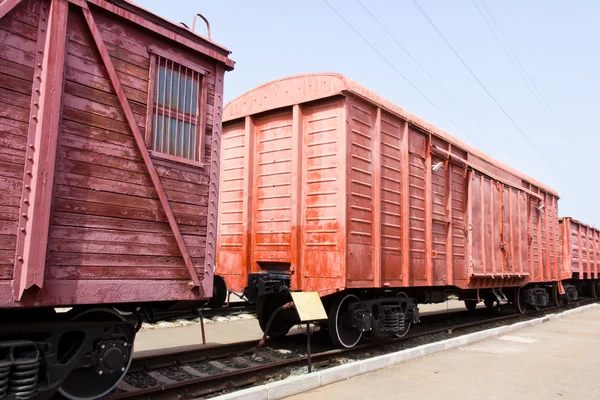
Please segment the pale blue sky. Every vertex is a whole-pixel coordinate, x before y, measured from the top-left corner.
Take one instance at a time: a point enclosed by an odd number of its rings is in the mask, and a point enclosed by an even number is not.
[[[370,47],[322,0],[291,1],[279,0],[261,0],[257,1],[137,0],[141,5],[174,21],[190,24],[194,14],[199,11],[210,20],[213,40],[232,50],[231,58],[236,61],[235,70],[225,75],[225,102],[264,82],[294,74],[327,71],[343,73],[401,106],[477,147],[492,156],[555,188],[561,196],[559,212],[561,216],[570,216],[600,227],[600,210],[596,203],[600,193],[600,166],[596,161],[600,140],[595,119],[600,103],[600,83],[597,72],[600,66],[600,2],[589,0],[566,1],[555,0],[474,0],[494,27],[482,5],[483,1],[516,55],[567,133],[560,134],[511,63],[477,10],[472,0],[417,0],[420,5],[497,101],[544,155],[539,154],[479,85],[416,8],[412,0],[361,0],[366,7],[427,71],[495,140],[482,131],[398,46],[356,0],[326,0],[390,61],[394,69]],[[394,67],[405,76],[443,112],[441,113],[398,74]],[[567,135],[575,150],[568,144],[563,135]]]

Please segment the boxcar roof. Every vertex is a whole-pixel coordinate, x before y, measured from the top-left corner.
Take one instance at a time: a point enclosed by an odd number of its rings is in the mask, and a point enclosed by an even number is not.
[[[271,81],[255,88],[231,100],[224,108],[223,117],[224,122],[267,111],[346,93],[354,94],[407,121],[425,131],[440,137],[476,157],[480,158],[513,175],[532,184],[549,193],[558,197],[557,192],[548,186],[541,183],[521,172],[497,160],[395,104],[362,85],[343,75],[336,73],[315,73],[291,76]]]
[[[201,48],[194,46],[193,50],[208,50],[203,52],[212,57],[225,64],[227,70],[232,70],[235,62],[227,57],[232,53],[229,49],[213,41],[209,38],[194,32],[180,23],[176,23],[145,8],[130,0],[78,0],[82,2],[86,1],[90,4],[104,9],[127,19],[144,27],[169,38],[187,47],[191,47],[188,43],[179,39],[182,37],[192,42]],[[126,13],[114,9],[115,6],[132,14],[134,14],[134,18],[130,18]],[[161,32],[161,28],[170,31],[176,35]],[[139,18],[151,22],[151,24],[144,24]]]

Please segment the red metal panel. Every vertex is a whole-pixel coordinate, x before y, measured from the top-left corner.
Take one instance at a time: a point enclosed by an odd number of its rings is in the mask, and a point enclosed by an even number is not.
[[[374,232],[375,214],[374,193],[374,158],[373,154],[376,119],[376,110],[360,101],[353,99],[348,100],[348,118],[349,124],[348,141],[349,151],[348,166],[347,199],[349,206],[347,212],[348,240],[347,279],[353,281],[372,281],[374,277],[373,261],[374,257]]]
[[[49,13],[45,3],[41,5],[38,41],[38,48],[31,104],[27,158],[23,180],[24,189],[22,198],[21,213],[14,276],[14,295],[16,300],[20,300],[26,290],[34,288],[41,289],[44,285],[44,278],[49,232],[56,154],[63,88],[63,82],[68,6],[67,0],[51,0]]]
[[[266,84],[235,99],[226,107],[225,114],[232,124],[244,118],[265,118],[273,113],[302,114],[303,142],[297,138],[291,145],[293,170],[301,158],[302,173],[292,185],[298,188],[297,201],[301,202],[301,248],[304,255],[298,271],[295,267],[293,273],[300,276],[292,279],[292,289],[317,290],[323,295],[346,288],[458,285],[461,289],[518,286],[544,279],[556,279],[560,254],[557,250],[557,199],[554,192],[522,174],[498,163],[344,77],[332,74],[316,74],[287,78]],[[277,261],[279,252],[273,252],[261,261]],[[324,104],[340,95],[347,97],[345,102]],[[336,120],[336,113],[342,116],[342,121]],[[292,210],[299,205],[292,200]]]
[[[246,283],[248,269],[241,266],[249,266],[250,241],[249,222],[253,214],[248,212],[251,200],[252,180],[252,174],[249,170],[252,155],[253,129],[251,118],[247,117],[244,122],[224,127],[222,139],[221,188],[219,202],[219,225],[217,274],[227,278],[228,288],[237,291],[242,291]]]
[[[382,282],[386,286],[403,286],[404,266],[402,260],[403,253],[402,214],[403,209],[402,202],[404,192],[402,170],[402,137],[404,133],[404,126],[392,117],[386,114],[381,115],[381,143],[380,147],[381,159],[381,249],[382,256],[381,267]]]
[[[125,114],[139,150],[150,175],[174,235],[191,277],[193,287],[199,287],[201,283],[185,243],[181,234],[162,184],[151,159],[143,137],[137,124],[129,103],[124,92],[111,59],[108,53],[103,40],[90,10],[87,7],[83,9],[84,15],[89,27],[101,57],[108,72],[112,84]]]

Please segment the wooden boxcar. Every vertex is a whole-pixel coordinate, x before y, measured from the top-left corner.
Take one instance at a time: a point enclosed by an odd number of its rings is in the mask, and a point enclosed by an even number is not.
[[[227,49],[181,25],[176,25],[125,0],[0,0],[0,312],[3,326],[0,330],[0,347],[16,352],[21,345],[43,361],[43,368],[31,393],[12,393],[13,384],[2,379],[0,394],[7,384],[9,395],[24,398],[60,387],[61,393],[72,398],[92,398],[102,395],[121,379],[129,361],[136,328],[113,310],[168,305],[173,302],[206,300],[212,296],[216,238],[222,100],[224,71],[234,68]],[[94,346],[104,342],[114,344],[109,355]],[[53,306],[75,306],[68,314],[55,313]]]
[[[560,218],[559,224],[561,229],[561,244],[563,251],[563,269],[572,272],[571,281],[577,288],[580,295],[587,295],[596,298],[600,297],[600,230],[585,224],[569,217]]]
[[[453,290],[473,308],[481,299],[491,306],[496,302],[515,302],[523,312],[527,303],[537,306],[549,302],[550,290],[535,284],[556,282],[570,275],[561,262],[556,191],[495,160],[347,78],[337,74],[324,73],[290,77],[267,83],[234,99],[224,108],[217,274],[224,277],[230,289],[244,292],[252,300],[290,290],[319,292],[325,303],[334,302],[332,313],[337,314],[338,299],[351,295],[353,299],[385,289],[426,303],[444,301]],[[259,316],[267,320],[275,306],[288,300],[284,297],[279,301],[259,301]]]

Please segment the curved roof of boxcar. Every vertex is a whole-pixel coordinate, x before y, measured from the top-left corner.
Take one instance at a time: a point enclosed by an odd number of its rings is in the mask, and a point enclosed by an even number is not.
[[[223,116],[223,122],[229,121],[254,114],[342,94],[350,93],[360,97],[405,120],[425,131],[438,136],[476,157],[488,162],[518,178],[526,181],[553,195],[558,196],[557,192],[552,188],[501,162],[404,109],[360,84],[345,76],[337,73],[314,73],[291,76],[271,81],[255,88],[233,99],[224,107]]]

